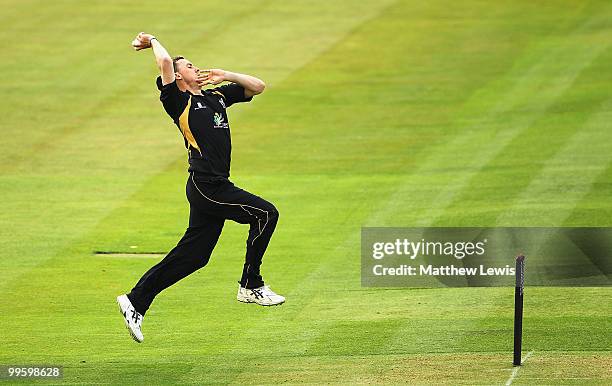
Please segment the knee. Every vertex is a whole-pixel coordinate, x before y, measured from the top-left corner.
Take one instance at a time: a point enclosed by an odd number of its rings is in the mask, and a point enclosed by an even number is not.
[[[211,256],[203,256],[199,255],[193,262],[194,266],[196,270],[202,268],[208,264],[210,257]]]
[[[270,204],[270,208],[267,210],[269,218],[272,221],[277,221],[279,217],[279,213],[277,208],[274,205]]]
[[[276,223],[279,217],[279,213],[277,209],[272,203],[266,202],[265,205],[260,205],[255,212],[252,208],[249,212],[249,217],[248,222],[253,226],[259,226],[263,223]]]

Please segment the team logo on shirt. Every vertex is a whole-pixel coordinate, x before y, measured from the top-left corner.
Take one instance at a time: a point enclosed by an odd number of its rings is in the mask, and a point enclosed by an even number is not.
[[[215,113],[213,117],[214,124],[214,128],[226,129],[229,127],[227,122],[224,122],[224,117],[219,113]]]

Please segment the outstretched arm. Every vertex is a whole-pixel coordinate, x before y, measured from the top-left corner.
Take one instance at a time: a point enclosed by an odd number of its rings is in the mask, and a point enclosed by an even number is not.
[[[242,86],[245,90],[245,97],[248,98],[255,95],[260,94],[265,90],[265,84],[262,80],[252,76],[218,69],[212,69],[210,70],[201,71],[198,78],[198,83],[202,86],[210,84],[215,85],[225,81],[233,82]]]
[[[140,32],[131,44],[136,51],[152,47],[162,79],[162,84],[165,85],[174,82],[175,78],[173,63],[172,58],[166,50],[153,35],[142,32]]]

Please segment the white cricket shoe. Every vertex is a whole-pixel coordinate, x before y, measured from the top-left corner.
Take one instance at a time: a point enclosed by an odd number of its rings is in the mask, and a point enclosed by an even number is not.
[[[141,329],[141,327],[144,316],[137,312],[130,301],[126,294],[117,297],[117,303],[119,306],[120,311],[124,319],[125,325],[129,332],[132,337],[136,342],[141,343],[144,339]]]
[[[255,303],[264,306],[268,306],[279,305],[285,302],[285,297],[277,294],[270,289],[269,286],[265,285],[261,287],[253,289],[249,289],[241,287],[239,283],[239,287],[237,296],[237,300],[241,302],[248,303]]]

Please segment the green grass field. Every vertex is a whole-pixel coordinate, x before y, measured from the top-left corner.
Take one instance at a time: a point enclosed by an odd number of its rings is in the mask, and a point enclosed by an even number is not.
[[[202,2],[29,1],[3,0],[0,16],[1,71],[0,216],[1,247],[0,296],[1,333],[0,364],[52,364],[65,366],[62,384],[343,383],[500,384],[612,384],[612,292],[611,288],[526,288],[523,354],[532,353],[513,378],[512,357],[513,288],[369,289],[360,287],[360,227],[372,226],[612,226],[612,93],[612,5],[607,1],[351,1],[279,2],[264,1]],[[267,91],[251,103],[230,108],[233,137],[232,181],[276,204],[281,218],[265,259],[262,273],[270,285],[289,299],[282,307],[266,308],[235,302],[235,291],[243,261],[246,226],[228,222],[209,265],[159,295],[143,322],[144,344],[132,342],[116,309],[115,296],[127,291],[158,258],[98,256],[93,251],[166,252],[172,248],[186,229],[188,208],[184,192],[187,162],[180,134],[162,110],[154,82],[156,71],[151,51],[133,52],[128,44],[141,29],[155,34],[173,54],[182,54],[201,66],[254,74],[267,82]]]

